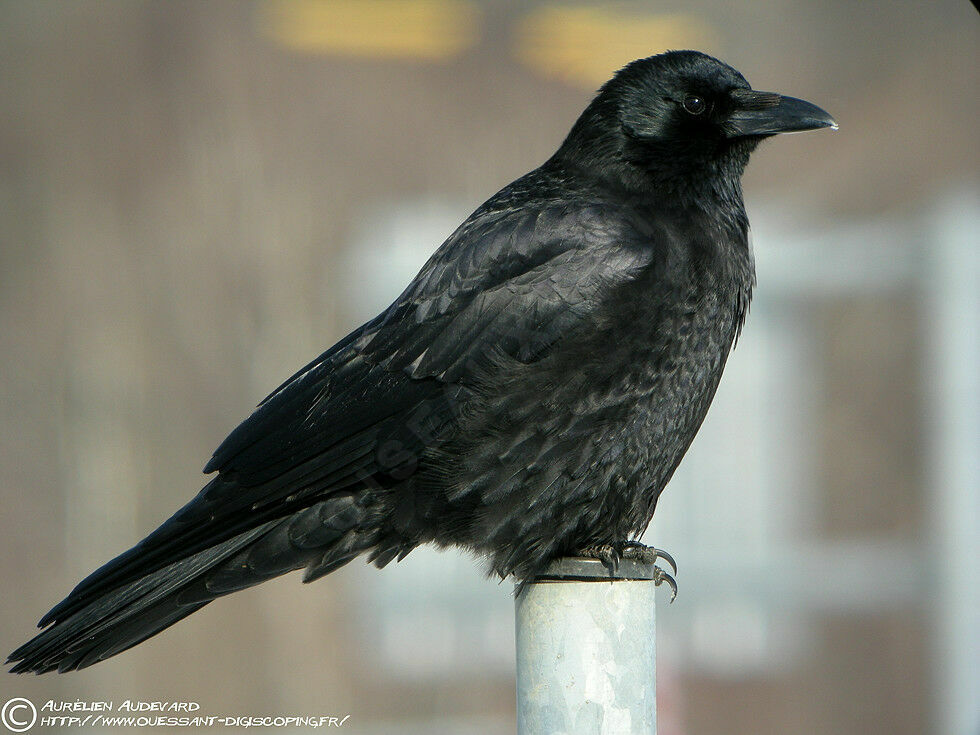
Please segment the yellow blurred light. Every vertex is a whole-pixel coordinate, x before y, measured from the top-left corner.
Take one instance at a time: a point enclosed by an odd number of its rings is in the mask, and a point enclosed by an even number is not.
[[[427,61],[442,61],[456,56],[478,42],[480,14],[475,3],[465,0],[268,0],[260,6],[259,24],[261,29],[278,44],[295,51],[372,58],[417,59]]]
[[[710,27],[696,16],[685,14],[669,14],[655,15],[613,5],[567,5],[556,4],[543,6],[528,13],[519,24],[515,38],[514,54],[524,63],[542,75],[593,90],[629,61],[671,49],[695,48],[699,49],[714,45],[717,39]]]

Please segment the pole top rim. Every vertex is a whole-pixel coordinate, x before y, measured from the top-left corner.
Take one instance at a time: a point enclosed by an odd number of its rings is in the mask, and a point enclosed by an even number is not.
[[[599,559],[576,557],[562,557],[553,561],[545,570],[529,580],[531,583],[561,581],[600,582],[623,581],[655,581],[657,573],[655,564],[645,564],[633,559],[620,559],[612,570]]]

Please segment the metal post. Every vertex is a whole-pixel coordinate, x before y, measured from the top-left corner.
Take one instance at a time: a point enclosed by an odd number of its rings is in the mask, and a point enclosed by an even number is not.
[[[557,560],[547,571],[528,584],[516,599],[517,697],[517,735],[656,735],[655,640],[655,597],[654,566],[623,559],[613,575],[598,559],[566,558]]]

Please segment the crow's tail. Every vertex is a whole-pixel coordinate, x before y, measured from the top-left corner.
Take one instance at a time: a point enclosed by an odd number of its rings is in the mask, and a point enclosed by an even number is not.
[[[270,521],[126,582],[108,587],[101,583],[119,571],[112,561],[87,579],[41,621],[48,627],[11,654],[6,663],[14,663],[11,673],[70,671],[90,666],[132,647],[186,617],[218,597],[251,586],[287,572],[306,567],[305,582],[332,572],[375,544],[377,538],[364,523],[364,510],[345,497],[321,502],[285,518]]]

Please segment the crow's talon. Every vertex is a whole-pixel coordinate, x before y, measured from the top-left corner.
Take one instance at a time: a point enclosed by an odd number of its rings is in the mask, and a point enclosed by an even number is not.
[[[672,555],[665,551],[652,546],[648,546],[636,541],[628,541],[622,544],[621,556],[623,558],[635,560],[645,564],[654,564],[659,560],[663,560],[667,562],[672,569],[673,574],[677,575],[677,565]]]
[[[676,598],[678,589],[676,582],[672,576],[659,567],[655,566],[654,569],[654,581],[657,586],[665,582],[671,589],[671,596],[669,602],[671,605]]]
[[[647,546],[637,541],[628,541],[622,544],[622,558],[635,560],[645,564],[653,565],[654,571],[653,580],[657,586],[665,583],[671,588],[671,595],[669,603],[673,603],[676,598],[678,590],[674,577],[658,566],[656,562],[661,559],[668,563],[674,575],[677,575],[677,565],[671,554],[665,551],[652,546]]]
[[[579,551],[576,556],[596,559],[602,562],[609,572],[614,575],[618,568],[618,563],[622,555],[619,549],[614,544],[604,544],[587,547]]]
[[[672,570],[673,574],[677,575],[677,564],[671,555],[665,551],[651,546],[647,546],[637,541],[627,541],[613,544],[604,544],[587,547],[579,551],[576,556],[599,559],[608,570],[611,576],[617,572],[619,559],[627,559],[637,561],[643,564],[653,565],[654,569],[653,580],[657,586],[666,583],[671,589],[670,604],[677,598],[677,585],[673,576],[656,565],[657,560],[664,560]]]

